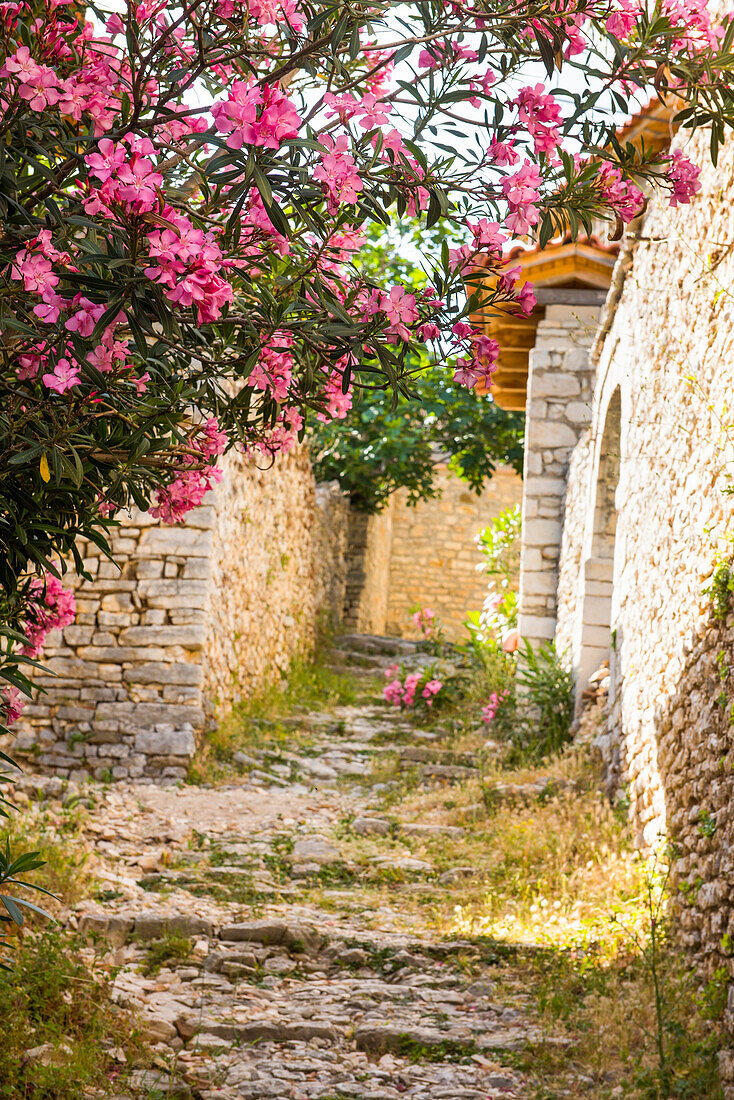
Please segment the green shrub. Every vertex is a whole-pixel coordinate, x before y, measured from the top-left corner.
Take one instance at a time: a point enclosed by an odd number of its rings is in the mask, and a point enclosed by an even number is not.
[[[573,718],[574,706],[573,680],[570,672],[564,668],[559,659],[553,642],[534,649],[526,639],[522,647],[515,677],[517,688],[515,701],[518,731],[526,748],[533,754],[541,757],[558,752],[571,738],[570,729]]]

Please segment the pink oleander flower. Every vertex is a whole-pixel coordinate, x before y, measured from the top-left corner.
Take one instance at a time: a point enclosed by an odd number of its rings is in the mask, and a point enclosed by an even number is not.
[[[512,653],[516,652],[520,644],[520,634],[519,629],[515,627],[510,629],[503,635],[501,644],[503,652]]]
[[[670,206],[675,207],[681,204],[689,204],[693,195],[701,190],[700,173],[700,168],[677,150],[672,154],[670,167],[668,171],[668,178],[672,186],[672,193],[670,199]]]
[[[520,159],[520,154],[515,150],[513,141],[506,142],[502,142],[495,140],[491,142],[488,150],[490,158],[495,164],[501,167],[515,165]]]
[[[34,578],[29,586],[28,607],[24,624],[24,632],[28,638],[28,644],[23,646],[20,651],[25,656],[36,658],[40,653],[47,635],[52,629],[61,629],[73,621],[75,613],[75,598],[73,592],[65,590],[60,580],[51,574],[46,573],[42,578]]]
[[[288,139],[297,137],[301,120],[293,104],[279,88],[268,85],[263,89],[256,85],[250,87],[246,81],[237,81],[231,86],[228,101],[214,105],[212,112],[217,129],[228,136],[226,143],[229,148],[237,150],[246,145],[260,146],[276,150]]]
[[[11,726],[21,715],[27,700],[24,699],[18,689],[9,685],[0,687],[0,721],[7,726]]]
[[[383,688],[383,695],[387,702],[395,706],[400,707],[403,699],[403,687],[402,683],[399,679],[395,679]]]
[[[41,254],[24,249],[17,254],[11,269],[12,277],[17,280],[22,279],[26,291],[42,294],[53,290],[59,283],[59,277],[54,273],[51,261]]]
[[[389,292],[380,294],[380,307],[390,322],[388,334],[400,336],[405,340],[409,340],[411,335],[407,326],[415,323],[419,316],[415,295],[406,292],[404,287],[395,284]]]
[[[481,709],[482,719],[487,725],[493,721],[500,706],[509,695],[509,690],[506,689],[500,692],[491,692],[488,703]]]
[[[190,445],[207,460],[199,469],[194,464],[195,460],[187,456],[182,459],[184,467],[172,482],[156,491],[154,506],[149,509],[149,514],[168,524],[181,522],[188,511],[202,503],[206,493],[222,480],[222,471],[212,461],[224,453],[228,439],[227,434],[220,429],[216,418],[209,418]]]
[[[356,169],[356,163],[353,158],[347,151],[349,144],[348,137],[342,133],[335,142],[330,134],[322,134],[320,143],[327,147],[327,152],[322,155],[320,162],[313,171],[313,179],[322,183],[327,195],[329,209],[332,214],[343,204],[352,204],[356,202],[363,186],[362,181]]]
[[[422,632],[424,639],[430,639],[436,633],[435,614],[431,609],[419,609],[412,614],[412,621],[414,626]]]
[[[152,162],[144,157],[140,158],[134,153],[129,162],[123,164],[118,170],[116,192],[118,197],[126,202],[138,204],[144,210],[152,209],[157,200],[158,190],[164,181],[161,174],[154,170]]]
[[[616,0],[616,10],[612,11],[606,20],[605,25],[608,32],[618,38],[623,39],[628,36],[636,24],[637,19],[641,13],[641,8],[639,0]]]
[[[431,707],[433,704],[433,697],[436,696],[443,686],[442,680],[432,679],[427,681],[421,693],[422,697],[426,700],[427,706]]]
[[[80,383],[80,369],[78,365],[72,365],[67,359],[63,358],[56,363],[52,373],[43,373],[42,380],[48,389],[62,394]]]
[[[536,154],[554,152],[560,143],[560,132],[558,128],[562,121],[560,109],[552,95],[546,94],[544,86],[539,83],[533,87],[529,86],[522,88],[513,103],[518,107],[518,120],[533,138]]]

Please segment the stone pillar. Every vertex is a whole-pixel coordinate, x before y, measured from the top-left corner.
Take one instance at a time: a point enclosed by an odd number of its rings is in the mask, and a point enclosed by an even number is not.
[[[600,312],[599,305],[579,305],[569,301],[573,293],[564,288],[564,304],[548,304],[545,317],[538,326],[535,346],[530,353],[527,397],[519,609],[519,627],[522,636],[534,646],[552,640],[555,635],[559,560],[568,469],[572,451],[591,419],[594,371],[589,362],[589,350],[595,334]],[[580,302],[588,292],[579,291]],[[546,301],[552,291],[546,289]]]

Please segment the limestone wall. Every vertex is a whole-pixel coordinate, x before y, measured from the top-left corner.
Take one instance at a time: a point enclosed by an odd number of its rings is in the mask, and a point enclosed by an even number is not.
[[[400,490],[394,495],[392,505],[392,544],[386,624],[387,633],[410,636],[409,608],[417,603],[436,612],[448,637],[455,640],[467,633],[462,626],[468,612],[482,607],[488,586],[486,575],[476,572],[481,559],[473,542],[475,534],[502,511],[519,503],[522,498],[522,480],[511,468],[499,467],[479,497],[444,467],[439,470],[438,483],[442,492],[439,498],[422,502],[413,508],[407,507],[407,490]]]
[[[199,737],[213,717],[269,677],[285,670],[294,653],[312,646],[321,606],[328,611],[342,603],[345,573],[346,505],[337,488],[325,486],[317,497],[307,453],[300,449],[265,470],[233,453],[225,459],[223,482],[182,526],[166,527],[137,511],[125,519],[112,537],[114,563],[103,559],[95,545],[84,545],[85,563],[93,581],[66,575],[77,594],[76,622],[49,639],[44,656],[53,675],[39,674],[35,679],[47,690],[26,707],[14,748],[31,757],[37,767],[79,779],[90,773],[97,778],[181,778]]]
[[[721,152],[719,166],[703,170],[703,189],[688,208],[670,209],[665,201],[652,203],[632,253],[618,303],[600,344],[590,430],[571,463],[558,636],[572,641],[575,668],[581,675],[604,654],[611,660],[612,732],[619,742],[623,782],[628,786],[639,844],[651,847],[665,830],[680,847],[676,873],[689,887],[682,920],[688,944],[711,960],[732,963],[723,935],[734,936],[734,908],[731,883],[734,872],[734,622],[716,623],[705,590],[718,552],[731,559],[731,497],[726,495],[733,470],[731,395],[734,378],[734,203],[734,144]],[[701,164],[707,163],[707,134],[699,135],[690,153]]]

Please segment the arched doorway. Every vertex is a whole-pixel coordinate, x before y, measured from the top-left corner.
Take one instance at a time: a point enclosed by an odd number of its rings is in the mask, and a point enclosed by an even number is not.
[[[613,628],[613,591],[617,510],[616,495],[619,482],[621,449],[621,393],[617,387],[608,404],[598,455],[596,483],[593,489],[593,526],[581,578],[582,587],[582,615],[580,649],[576,663],[577,677],[577,689],[580,694],[588,684],[589,678],[605,660],[609,659],[612,679],[614,679],[613,659],[616,639]]]

